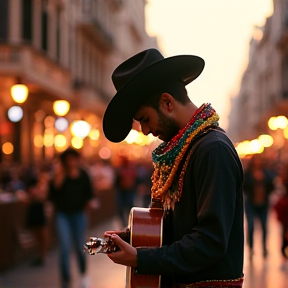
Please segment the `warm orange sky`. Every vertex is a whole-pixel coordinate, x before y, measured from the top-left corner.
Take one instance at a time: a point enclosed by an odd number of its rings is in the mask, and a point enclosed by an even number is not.
[[[264,25],[266,17],[271,15],[273,11],[273,0],[148,0],[146,6],[147,26],[147,30],[150,35],[156,35],[158,39],[158,44],[164,55],[167,57],[179,54],[192,54],[200,56],[205,60],[206,64],[203,72],[198,79],[187,87],[190,97],[195,104],[199,106],[205,102],[211,102],[213,106],[217,111],[221,118],[220,122],[223,129],[228,127],[227,117],[230,109],[230,96],[237,94],[242,73],[246,65],[248,53],[249,44],[252,34],[254,25]]]

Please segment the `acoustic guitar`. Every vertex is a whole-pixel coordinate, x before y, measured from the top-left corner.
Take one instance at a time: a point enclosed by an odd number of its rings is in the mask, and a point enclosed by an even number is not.
[[[141,208],[135,207],[130,210],[128,230],[130,235],[130,244],[134,247],[161,247],[162,245],[163,212],[161,202],[153,200],[150,208]],[[135,274],[134,268],[127,267],[126,280],[126,288],[160,288],[161,278],[159,275],[145,275]],[[95,237],[90,237],[84,247],[85,251],[92,255],[99,253],[111,253],[115,252],[119,249],[109,237],[104,239]]]

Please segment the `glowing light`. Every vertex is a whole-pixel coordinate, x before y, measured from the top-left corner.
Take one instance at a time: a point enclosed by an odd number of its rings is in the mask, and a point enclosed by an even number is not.
[[[288,127],[286,127],[283,131],[284,136],[287,140],[288,138]]]
[[[278,126],[277,125],[276,117],[271,117],[268,121],[268,127],[272,130],[277,130]]]
[[[14,147],[12,143],[8,142],[4,143],[2,146],[2,150],[4,154],[8,155],[13,153],[14,149]]]
[[[50,147],[54,145],[54,138],[53,134],[51,134],[45,133],[43,139],[43,145],[47,147]]]
[[[288,119],[284,116],[278,116],[276,119],[276,121],[278,128],[283,129],[285,129],[287,127],[288,123]]]
[[[53,103],[53,109],[55,114],[59,116],[64,116],[68,113],[70,109],[70,105],[68,101],[64,100],[58,100]]]
[[[85,121],[81,120],[77,121],[72,122],[71,127],[71,131],[72,135],[77,137],[80,138],[84,138],[88,136],[91,128],[90,124]]]
[[[268,122],[268,125],[271,130],[275,130],[279,128],[281,129],[285,129],[288,125],[288,119],[284,116],[280,116],[276,117],[271,117]]]
[[[8,117],[11,122],[19,122],[23,117],[23,111],[21,107],[17,106],[11,106],[13,107],[9,108],[8,113]]]
[[[84,143],[83,139],[79,137],[73,137],[71,140],[71,145],[76,149],[81,149],[83,147]]]
[[[263,147],[268,147],[272,146],[274,141],[272,137],[272,136],[265,134],[261,135],[258,138],[259,141]]]
[[[255,139],[251,141],[250,144],[250,148],[252,153],[255,154],[259,154],[263,152],[264,151],[264,147],[263,146],[258,139]]]
[[[129,144],[131,144],[135,142],[138,137],[139,133],[139,132],[133,129],[129,132],[129,133],[125,139],[125,141]]]
[[[42,135],[38,134],[34,136],[34,141],[33,141],[35,146],[38,148],[42,148],[43,146],[43,139]]]
[[[99,150],[99,154],[100,158],[105,159],[109,159],[111,156],[111,151],[108,147],[104,147]]]
[[[90,131],[89,136],[91,140],[98,140],[100,137],[100,131],[98,129],[94,129]]]
[[[56,147],[65,147],[67,143],[66,137],[64,135],[60,134],[56,135],[54,139],[54,143]]]
[[[46,128],[50,128],[54,126],[55,120],[55,118],[51,116],[47,116],[44,121],[44,124]]]
[[[55,122],[55,127],[59,132],[63,132],[68,128],[69,124],[68,120],[65,118],[62,117],[58,118]]]
[[[26,85],[22,84],[16,84],[12,86],[10,91],[11,93],[11,95],[14,101],[18,103],[24,103],[27,99],[29,91]]]

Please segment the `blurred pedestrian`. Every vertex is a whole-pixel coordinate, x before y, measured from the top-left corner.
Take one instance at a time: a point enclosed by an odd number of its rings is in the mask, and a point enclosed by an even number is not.
[[[60,267],[62,288],[71,287],[70,262],[71,245],[74,244],[77,258],[78,266],[82,277],[81,282],[82,288],[87,287],[86,268],[86,261],[83,252],[83,246],[86,240],[85,233],[87,226],[87,220],[86,209],[92,201],[93,193],[92,185],[88,175],[80,166],[80,153],[73,149],[69,148],[60,155],[60,165],[56,163],[54,179],[51,183],[50,188],[49,198],[54,205],[56,212],[57,229],[60,247]]]
[[[284,189],[284,194],[280,196],[277,202],[275,203],[274,208],[282,229],[282,241],[281,250],[283,257],[283,263],[281,267],[284,270],[288,270],[288,167],[287,165],[281,169],[280,175]]]
[[[133,206],[136,193],[137,185],[137,171],[135,166],[131,163],[127,157],[121,157],[121,165],[116,170],[115,182],[117,198],[118,214],[122,223],[123,227],[127,226],[127,222],[128,216],[130,210]]]
[[[46,171],[42,171],[37,178],[35,177],[31,178],[26,184],[27,197],[23,199],[25,199],[28,204],[27,211],[27,227],[32,231],[38,252],[38,256],[36,258],[32,263],[32,266],[40,266],[44,265],[46,254],[47,254],[49,239],[47,224],[47,218],[45,208],[45,202],[47,197],[48,181],[48,175]]]
[[[245,203],[245,209],[247,221],[248,231],[248,243],[250,250],[250,261],[253,257],[253,249],[254,243],[253,239],[254,233],[254,220],[258,218],[260,220],[262,231],[262,245],[263,257],[266,258],[268,252],[266,244],[267,234],[267,218],[269,206],[269,196],[273,190],[273,177],[271,173],[264,168],[262,157],[254,155],[251,159],[245,172],[244,177],[244,192],[246,196]]]

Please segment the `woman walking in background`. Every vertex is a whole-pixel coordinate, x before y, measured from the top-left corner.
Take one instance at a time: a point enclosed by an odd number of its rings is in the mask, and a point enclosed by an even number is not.
[[[263,257],[266,258],[267,254],[266,240],[267,236],[267,219],[269,204],[269,196],[273,189],[273,178],[272,174],[267,171],[264,166],[262,160],[259,156],[254,155],[251,159],[244,176],[244,192],[246,197],[245,202],[245,209],[247,221],[248,231],[248,242],[250,250],[250,261],[253,257],[253,247],[254,225],[254,221],[257,217],[260,221],[262,230],[262,245]]]
[[[70,252],[72,243],[75,244],[75,248],[80,272],[82,277],[81,282],[82,288],[87,287],[87,280],[85,276],[86,270],[86,263],[83,251],[83,246],[86,240],[85,233],[87,226],[87,222],[85,210],[93,197],[92,185],[88,175],[84,170],[80,168],[80,154],[75,150],[69,148],[60,155],[61,166],[57,164],[54,179],[51,183],[49,197],[50,201],[54,204],[56,215],[57,229],[60,247],[60,265],[62,288],[69,288],[71,284],[70,269],[69,264]]]

